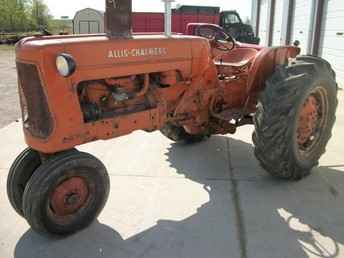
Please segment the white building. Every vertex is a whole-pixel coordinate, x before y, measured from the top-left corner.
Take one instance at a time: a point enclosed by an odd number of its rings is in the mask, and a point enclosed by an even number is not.
[[[298,40],[302,49],[302,54],[307,54],[321,56],[330,62],[337,74],[337,79],[342,88],[344,85],[344,0],[252,0],[253,7],[252,16],[253,25],[257,34],[261,39],[261,44],[265,46],[276,46],[290,44]]]
[[[88,8],[78,11],[75,15],[73,21],[73,30],[74,34],[90,34],[103,33],[104,31],[104,12],[97,10],[89,8]]]

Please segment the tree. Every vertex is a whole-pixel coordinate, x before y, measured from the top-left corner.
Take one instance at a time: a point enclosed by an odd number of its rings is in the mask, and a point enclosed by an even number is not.
[[[32,30],[37,30],[43,27],[47,28],[51,19],[48,8],[45,3],[41,0],[0,0],[0,32],[24,32]]]
[[[36,30],[40,30],[43,28],[47,28],[49,27],[49,23],[52,18],[49,13],[49,10],[47,6],[43,1],[44,0],[33,0],[32,5],[32,12],[31,16],[32,18],[33,24]]]
[[[17,0],[17,4],[15,10],[15,30],[18,31],[26,31],[30,29],[30,22],[28,10],[29,6],[28,3],[30,3],[26,0]]]
[[[0,31],[12,31],[14,32],[20,30],[24,30],[27,28],[28,24],[28,14],[27,16],[28,1],[26,0],[0,0],[0,14],[1,12],[0,21]]]

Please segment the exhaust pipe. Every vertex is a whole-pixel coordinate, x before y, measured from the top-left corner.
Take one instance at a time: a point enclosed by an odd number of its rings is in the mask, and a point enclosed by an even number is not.
[[[171,37],[172,33],[172,9],[171,4],[176,0],[162,0],[165,4],[165,34],[167,37]]]
[[[106,0],[106,10],[105,17],[106,23],[105,21],[106,32],[107,36],[111,38],[132,38],[132,0]]]

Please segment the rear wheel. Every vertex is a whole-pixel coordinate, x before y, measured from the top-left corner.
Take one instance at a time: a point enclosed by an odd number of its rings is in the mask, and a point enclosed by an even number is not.
[[[187,133],[185,129],[182,127],[177,126],[172,124],[167,124],[159,131],[165,136],[169,139],[173,141],[178,142],[189,144],[200,142],[209,138],[209,135],[204,134],[200,134],[194,135]]]
[[[49,159],[40,166],[35,172],[27,184],[23,198],[23,209],[24,215],[32,228],[37,232],[52,235],[66,235],[74,233],[87,227],[99,214],[105,205],[109,192],[109,180],[107,172],[103,164],[98,159],[88,154],[74,151],[59,154]]]
[[[297,180],[309,175],[313,167],[317,166],[320,158],[325,152],[326,146],[331,137],[331,133],[335,120],[335,114],[337,106],[337,85],[335,81],[335,74],[328,63],[324,59],[308,56],[301,56],[294,62],[287,66],[279,67],[275,74],[267,81],[265,90],[261,96],[258,105],[258,109],[255,116],[255,131],[253,135],[253,139],[255,146],[255,155],[264,169],[274,176],[285,179],[292,179]]]

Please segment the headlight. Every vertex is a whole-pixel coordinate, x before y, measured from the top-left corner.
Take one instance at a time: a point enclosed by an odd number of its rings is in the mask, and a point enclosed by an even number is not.
[[[67,77],[74,73],[76,69],[76,64],[72,56],[68,54],[61,54],[57,56],[56,61],[56,66],[58,71],[63,77]]]

